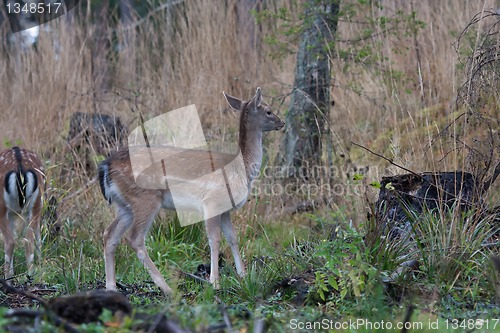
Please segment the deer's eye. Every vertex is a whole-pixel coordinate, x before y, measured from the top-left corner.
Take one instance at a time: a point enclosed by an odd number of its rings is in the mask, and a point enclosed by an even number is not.
[[[271,117],[272,113],[271,111],[267,111],[266,113],[269,117],[270,115]]]

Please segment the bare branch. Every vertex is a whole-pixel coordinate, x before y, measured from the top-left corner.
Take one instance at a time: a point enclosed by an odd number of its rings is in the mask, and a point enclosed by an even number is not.
[[[420,178],[421,178],[421,175],[396,163],[394,162],[393,161],[393,160],[386,157],[373,151],[366,147],[351,141],[352,144],[363,149],[376,156],[383,159],[393,165],[399,168],[416,176]]]

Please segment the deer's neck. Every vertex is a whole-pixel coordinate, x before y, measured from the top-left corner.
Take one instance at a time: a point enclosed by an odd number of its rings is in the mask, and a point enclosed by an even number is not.
[[[253,180],[259,173],[262,161],[263,148],[262,147],[262,131],[259,129],[250,128],[249,126],[242,121],[240,125],[239,141],[239,145],[243,157],[249,188]]]

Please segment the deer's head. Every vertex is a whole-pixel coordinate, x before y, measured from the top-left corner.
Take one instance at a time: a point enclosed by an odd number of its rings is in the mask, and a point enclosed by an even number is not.
[[[285,124],[272,111],[271,107],[262,101],[262,95],[260,86],[250,101],[243,101],[235,97],[229,95],[224,92],[223,93],[229,105],[236,111],[241,111],[240,130],[248,130],[257,131],[259,130],[263,132],[282,129]]]

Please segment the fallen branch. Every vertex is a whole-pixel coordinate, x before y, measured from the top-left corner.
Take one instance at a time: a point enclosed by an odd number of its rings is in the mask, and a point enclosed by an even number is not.
[[[198,276],[194,274],[188,273],[181,270],[179,270],[179,274],[180,273],[186,276],[201,282],[205,283],[210,284],[210,281],[209,281]]]
[[[56,326],[62,326],[66,332],[75,333],[79,333],[79,330],[76,329],[71,325],[64,319],[56,315],[51,309],[48,303],[43,299],[27,291],[15,288],[8,283],[5,279],[0,279],[0,283],[6,293],[15,294],[21,295],[27,297],[32,300],[38,301],[44,310],[43,312],[40,312],[40,314],[45,314],[50,321]],[[34,313],[26,312],[22,312],[24,316],[30,315],[34,315]]]
[[[4,279],[0,279],[0,283],[6,293],[22,295],[32,300],[39,302],[43,307],[48,308],[48,304],[45,300],[30,292],[20,289],[18,289],[10,285],[8,281]]]

